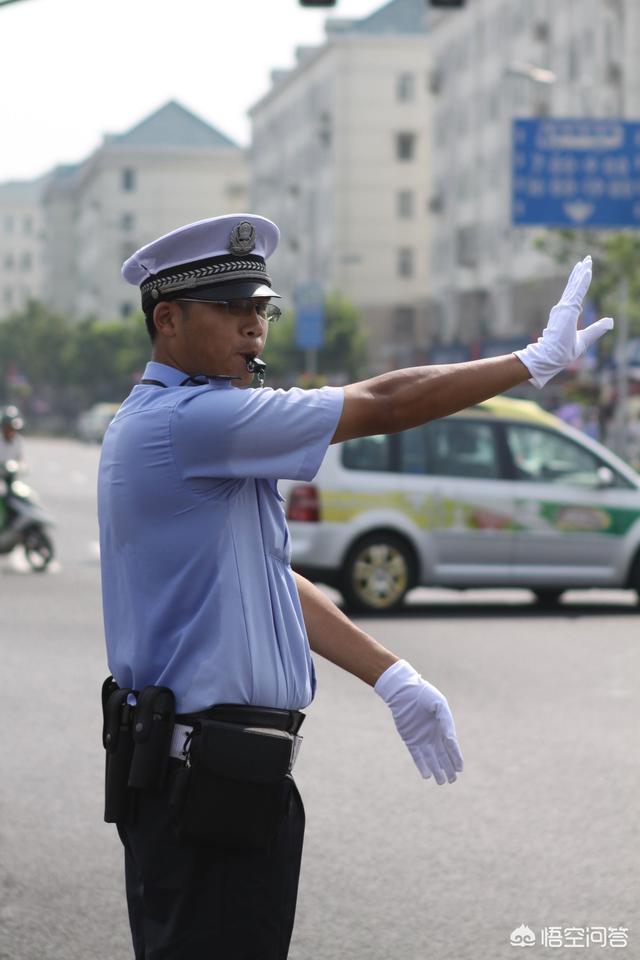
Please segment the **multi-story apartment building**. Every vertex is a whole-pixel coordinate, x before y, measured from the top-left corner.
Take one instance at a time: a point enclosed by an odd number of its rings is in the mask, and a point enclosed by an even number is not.
[[[433,292],[441,307],[443,340],[468,343],[476,339],[519,337],[539,331],[543,327],[553,293],[560,292],[563,273],[535,244],[544,230],[511,226],[511,126],[513,117],[542,116],[634,117],[640,109],[640,4],[635,0],[467,0],[465,7],[433,18],[429,38],[432,61],[432,181],[431,272]]]
[[[51,308],[74,317],[94,316],[103,319],[126,315],[139,308],[139,297],[135,289],[124,283],[120,275],[121,264],[137,247],[188,221],[247,208],[248,178],[245,152],[223,134],[175,102],[170,102],[126,133],[106,136],[102,144],[91,156],[77,165],[57,168],[47,176],[41,202],[34,185],[21,185],[26,194],[31,187],[34,198],[33,222],[45,224],[43,275],[32,285],[32,294],[41,297],[46,290],[46,302]],[[4,193],[15,185],[0,186],[0,222],[9,215]],[[22,247],[15,247],[14,258],[22,257]]]
[[[41,198],[45,184],[45,178],[32,181],[0,183],[0,317],[20,311],[30,299],[39,298],[41,294],[43,271],[43,246],[44,230]]]
[[[374,371],[421,360],[429,334],[429,217],[427,208],[429,175],[428,115],[431,96],[428,85],[429,65],[426,37],[427,6],[423,0],[395,0],[362,21],[328,20],[326,42],[319,47],[299,49],[296,64],[290,71],[273,73],[270,91],[249,111],[252,122],[251,171],[252,209],[275,220],[283,231],[280,247],[270,262],[277,289],[291,302],[298,287],[317,281],[326,295],[336,290],[358,307],[369,336],[369,362]]]

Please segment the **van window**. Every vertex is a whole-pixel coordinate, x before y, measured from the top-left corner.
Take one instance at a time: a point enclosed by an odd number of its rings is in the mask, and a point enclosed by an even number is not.
[[[602,462],[596,455],[585,449],[573,440],[552,431],[530,426],[512,424],[506,426],[506,437],[516,470],[516,478],[523,481],[571,485],[583,487],[596,488],[601,484],[597,472]],[[613,471],[617,486],[628,487],[629,485],[617,472]]]
[[[356,438],[346,441],[342,445],[342,463],[345,468],[354,470],[377,471],[391,471],[390,456],[391,445],[389,435],[378,435]]]
[[[428,424],[426,428],[430,472],[437,475],[476,478],[499,479],[501,475],[500,462],[493,425],[485,422],[450,418]]]
[[[399,442],[399,471],[406,474],[427,474],[427,459],[426,430],[424,426],[415,428],[404,431],[397,435]]]

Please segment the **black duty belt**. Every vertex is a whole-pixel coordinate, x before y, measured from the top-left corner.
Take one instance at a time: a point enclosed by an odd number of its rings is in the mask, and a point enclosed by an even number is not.
[[[133,793],[139,790],[158,790],[164,787],[170,759],[178,760],[188,768],[191,764],[192,747],[196,739],[211,746],[214,742],[213,733],[225,732],[224,744],[219,735],[214,745],[226,749],[226,760],[236,769],[243,756],[249,756],[252,764],[260,762],[270,777],[292,771],[301,740],[297,733],[305,719],[301,711],[249,705],[219,704],[205,710],[175,714],[175,697],[169,687],[147,686],[142,691],[120,688],[110,676],[102,687],[103,717],[103,743],[106,753],[105,821],[116,822],[126,816],[131,807]]]
[[[294,734],[298,732],[305,718],[305,714],[297,710],[288,710],[247,705],[227,704],[219,704],[206,710],[176,715],[175,722],[187,725],[196,723],[200,720],[207,719],[230,723],[236,723],[253,727],[266,727],[284,731]]]
[[[109,676],[102,686],[103,723],[102,741],[106,751],[105,800],[105,821],[115,824],[133,816],[142,791],[155,792],[166,788],[170,763],[175,790],[181,783],[179,799],[171,795],[176,812],[185,807],[181,836],[203,837],[201,819],[209,820],[210,792],[207,786],[212,776],[215,783],[214,796],[221,782],[226,783],[233,796],[235,789],[241,790],[243,803],[261,793],[258,787],[262,784],[263,794],[270,795],[275,814],[280,814],[287,775],[292,771],[303,738],[297,736],[305,715],[299,711],[232,703],[217,704],[205,710],[176,714],[174,693],[167,687],[147,686],[141,691],[122,688]],[[261,800],[252,813],[247,822],[252,823],[261,808]],[[182,770],[176,769],[175,760],[180,763]],[[249,829],[243,820],[242,830]]]

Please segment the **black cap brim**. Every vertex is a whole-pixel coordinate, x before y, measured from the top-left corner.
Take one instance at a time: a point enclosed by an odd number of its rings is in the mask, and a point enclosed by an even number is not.
[[[242,280],[244,281],[236,281],[204,287],[199,287],[175,292],[170,299],[189,299],[212,302],[230,299],[261,298],[280,298],[281,296],[269,286],[261,281]]]

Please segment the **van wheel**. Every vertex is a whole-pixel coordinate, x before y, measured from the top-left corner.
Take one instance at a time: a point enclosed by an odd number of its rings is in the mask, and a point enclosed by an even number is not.
[[[638,598],[638,604],[640,607],[640,551],[635,557],[633,561],[629,572],[627,584],[628,588],[635,590]]]
[[[415,560],[412,550],[402,538],[391,533],[380,532],[363,537],[349,551],[341,573],[340,588],[349,609],[373,613],[390,611],[400,607],[407,591],[415,585]]]
[[[552,589],[546,589],[542,590],[534,590],[536,601],[539,607],[546,608],[553,608],[558,606],[563,592],[562,590]]]

